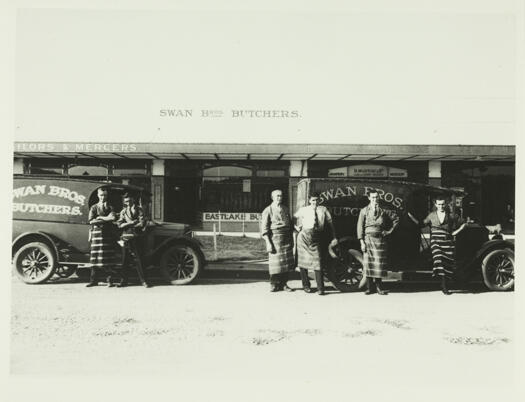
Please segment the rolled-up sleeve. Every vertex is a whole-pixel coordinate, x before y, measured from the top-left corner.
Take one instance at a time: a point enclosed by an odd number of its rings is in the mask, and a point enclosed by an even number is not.
[[[90,222],[95,219],[99,216],[98,211],[97,205],[95,204],[90,208],[88,218],[88,222]]]
[[[398,214],[394,211],[392,210],[388,210],[387,213],[388,214],[391,221],[391,228],[386,232],[389,234],[393,232],[396,228],[399,223],[400,219]]]
[[[138,227],[143,227],[147,224],[146,219],[144,212],[144,210],[140,207],[138,207]]]
[[[453,218],[454,220],[453,230],[455,230],[459,228],[464,222],[464,221],[459,215],[455,214]]]
[[[267,208],[263,210],[263,211],[261,219],[261,236],[268,236],[271,230],[271,225],[270,208]]]
[[[359,214],[357,226],[357,236],[359,240],[362,240],[364,238],[365,230],[365,211],[366,210],[362,209]]]
[[[125,209],[123,209],[120,213],[117,222],[118,227],[119,227],[126,222],[125,215]]]
[[[430,212],[425,219],[424,219],[420,225],[422,227],[431,226],[432,220],[432,215]]]
[[[325,212],[325,221],[329,224],[333,223],[332,222],[332,218],[330,213],[328,209],[326,207]]]

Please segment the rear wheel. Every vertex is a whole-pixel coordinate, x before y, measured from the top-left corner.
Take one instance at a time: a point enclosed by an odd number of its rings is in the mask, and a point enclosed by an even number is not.
[[[202,270],[203,263],[195,249],[187,245],[180,244],[168,247],[162,254],[160,260],[160,271],[167,281],[174,285],[183,285],[188,284],[195,280]]]
[[[40,242],[31,242],[21,247],[15,254],[13,259],[13,263],[17,276],[24,282],[30,284],[38,284],[46,281],[54,275],[56,268],[56,259],[53,250],[47,244]]]
[[[503,291],[512,289],[514,285],[514,254],[513,250],[507,249],[498,249],[490,252],[485,256],[482,262],[482,272],[485,285],[490,289],[496,291]]]

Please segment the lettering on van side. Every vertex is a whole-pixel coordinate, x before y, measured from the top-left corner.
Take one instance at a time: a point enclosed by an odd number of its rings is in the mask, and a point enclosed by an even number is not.
[[[58,186],[50,185],[48,190],[46,194],[47,185],[36,185],[32,186],[26,186],[17,188],[13,190],[13,198],[16,199],[23,197],[35,195],[47,195],[67,199],[76,203],[80,205],[85,205],[85,201],[86,197],[78,193],[67,188]]]
[[[370,190],[374,190],[378,192],[378,197],[388,203],[399,209],[404,209],[403,204],[403,199],[393,194],[394,193],[387,192],[383,189],[378,187],[360,186],[348,186],[344,187],[330,188],[320,193],[320,205],[330,200],[335,199],[346,197],[366,196]]]
[[[27,213],[48,214],[73,215],[71,216],[81,215],[82,213],[79,206],[55,205],[44,204],[26,203],[13,203],[13,212]]]

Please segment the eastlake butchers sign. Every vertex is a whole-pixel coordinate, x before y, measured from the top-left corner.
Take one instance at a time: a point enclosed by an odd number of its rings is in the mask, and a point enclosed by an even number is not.
[[[251,213],[237,212],[233,213],[225,212],[203,212],[203,221],[206,222],[224,221],[225,222],[259,222],[261,218],[261,213]]]

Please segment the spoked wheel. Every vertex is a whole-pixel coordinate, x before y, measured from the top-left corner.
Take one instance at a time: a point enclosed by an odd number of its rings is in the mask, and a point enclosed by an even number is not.
[[[56,269],[56,270],[55,274],[59,276],[61,278],[67,278],[71,276],[76,270],[76,266],[59,265]]]
[[[362,254],[358,251],[353,249],[343,250],[340,250],[338,258],[333,260],[329,279],[339,291],[354,291],[362,289],[366,286],[366,278],[363,272],[363,259]]]
[[[160,261],[160,269],[163,276],[173,285],[183,285],[188,284],[197,278],[200,273],[203,264],[197,253],[192,247],[185,245],[176,245],[168,248],[162,255]]]
[[[484,258],[482,264],[482,272],[485,285],[492,290],[499,291],[503,291],[512,289],[514,285],[514,254],[513,250],[507,249],[498,249],[487,254]]]
[[[25,245],[17,251],[13,259],[13,263],[17,276],[26,283],[31,284],[35,284],[42,283],[49,279],[55,272],[56,268],[56,259],[54,254],[50,247],[46,244],[41,242],[33,242]]]

